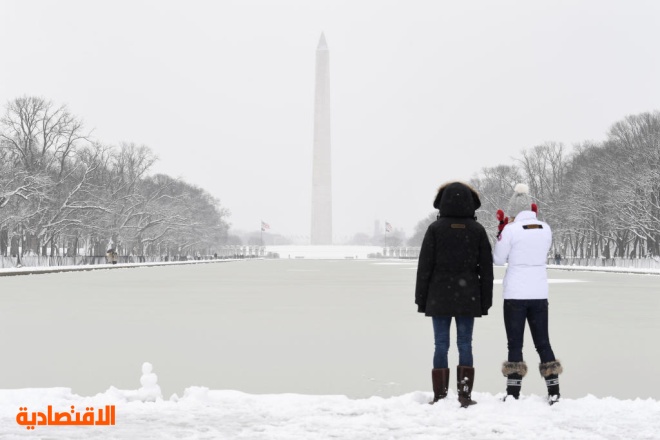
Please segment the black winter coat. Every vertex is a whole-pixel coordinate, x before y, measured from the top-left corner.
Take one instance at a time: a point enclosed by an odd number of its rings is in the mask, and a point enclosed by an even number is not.
[[[493,276],[493,268],[491,246],[484,227],[475,220],[475,210],[481,206],[477,192],[461,182],[454,182],[440,188],[434,204],[440,211],[438,219],[430,225],[425,235],[419,256],[415,297],[419,312],[431,316],[466,316],[479,317],[487,314],[492,304]]]

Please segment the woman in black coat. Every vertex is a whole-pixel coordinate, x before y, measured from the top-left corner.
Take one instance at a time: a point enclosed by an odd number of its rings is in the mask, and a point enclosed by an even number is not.
[[[477,192],[465,183],[451,182],[440,187],[433,206],[440,211],[437,220],[429,226],[424,238],[419,257],[415,297],[419,312],[433,318],[435,342],[432,376],[434,394],[433,403],[447,396],[449,373],[447,356],[450,343],[450,327],[453,316],[456,322],[459,363],[457,370],[458,396],[462,407],[477,403],[471,400],[474,377],[472,350],[472,337],[474,318],[486,315],[492,304],[493,274],[491,247],[485,228],[476,221],[475,212],[481,205]]]

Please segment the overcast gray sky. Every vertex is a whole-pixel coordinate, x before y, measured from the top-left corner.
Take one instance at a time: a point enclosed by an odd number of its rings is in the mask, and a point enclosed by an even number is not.
[[[236,229],[258,230],[261,218],[270,224],[273,232],[288,235],[310,235],[315,51],[321,32],[325,33],[330,51],[331,74],[334,224],[336,241],[360,232],[372,232],[375,218],[411,233],[416,222],[430,212],[438,185],[450,179],[469,179],[483,167],[509,163],[524,149],[548,141],[572,143],[603,139],[610,125],[630,114],[660,109],[660,2],[654,1],[371,1],[226,1],[62,1],[0,0],[0,102],[24,95],[38,95],[69,106],[73,113],[83,118],[98,140],[110,143],[129,141],[150,146],[160,158],[156,171],[180,177],[209,191],[233,212],[230,221]]]

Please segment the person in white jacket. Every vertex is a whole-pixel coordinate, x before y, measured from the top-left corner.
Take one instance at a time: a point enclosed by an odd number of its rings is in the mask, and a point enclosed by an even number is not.
[[[493,251],[493,261],[495,265],[508,264],[503,282],[504,317],[508,346],[508,361],[503,363],[502,372],[507,378],[507,395],[518,399],[520,394],[522,379],[527,374],[527,366],[523,358],[523,339],[526,322],[530,329],[535,346],[540,358],[539,370],[546,383],[548,390],[548,402],[553,405],[560,397],[558,376],[564,371],[560,362],[556,359],[549,340],[548,319],[548,287],[546,265],[547,257],[552,241],[552,232],[548,224],[538,220],[536,212],[532,210],[532,203],[527,185],[517,184],[506,211],[511,217],[511,221],[503,228]]]

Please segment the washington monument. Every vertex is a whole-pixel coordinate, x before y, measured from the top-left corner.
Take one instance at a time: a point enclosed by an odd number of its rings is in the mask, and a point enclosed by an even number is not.
[[[314,121],[313,166],[312,187],[311,245],[332,245],[332,199],[331,176],[330,88],[329,65],[329,52],[324,35],[322,33],[316,51],[316,71]]]

